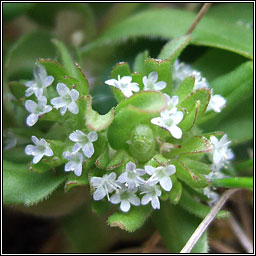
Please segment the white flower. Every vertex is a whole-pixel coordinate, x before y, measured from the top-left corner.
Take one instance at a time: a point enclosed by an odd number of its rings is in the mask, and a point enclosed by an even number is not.
[[[39,139],[35,136],[30,137],[35,145],[27,145],[25,148],[25,152],[27,155],[31,155],[34,156],[32,162],[34,163],[32,164],[37,164],[42,158],[44,155],[47,156],[53,156],[53,152],[48,143],[43,139],[37,140]]]
[[[151,166],[145,166],[145,171],[151,176],[146,182],[149,186],[153,186],[159,183],[164,190],[169,191],[172,189],[172,182],[170,176],[176,173],[176,167],[173,165],[169,165],[165,167],[163,166],[157,167],[155,168]]]
[[[216,192],[212,191],[210,187],[207,187],[203,189],[203,194],[207,196],[210,200],[209,202],[208,200],[208,204],[211,206],[215,204],[218,200],[219,199],[219,195]]]
[[[213,95],[213,93],[211,90],[212,94],[211,92],[211,98],[206,111],[208,111],[212,110],[218,113],[222,111],[221,110],[225,107],[226,103],[226,102],[225,98],[220,95],[216,94],[217,95]]]
[[[146,185],[140,187],[141,191],[142,191],[141,194],[145,194],[144,195],[141,200],[141,204],[144,205],[148,204],[151,200],[151,204],[153,208],[154,209],[160,209],[160,204],[158,196],[159,197],[160,197],[162,192],[161,191],[159,186],[157,185],[152,186]]]
[[[60,114],[63,115],[66,113],[67,109],[72,113],[74,114],[78,114],[79,112],[79,110],[77,104],[75,103],[77,100],[79,96],[79,92],[77,90],[73,89],[69,90],[69,88],[63,83],[58,83],[56,88],[58,93],[60,96],[61,97],[56,97],[51,100],[51,104],[57,109],[60,109]]]
[[[179,111],[175,112],[177,113],[172,113],[172,111],[165,111],[167,110],[160,112],[160,117],[158,117],[151,119],[151,123],[159,126],[169,131],[174,138],[179,139],[182,137],[182,130],[176,125],[180,123],[183,118],[183,112]]]
[[[216,165],[221,164],[229,160],[231,160],[234,156],[234,155],[231,150],[231,149],[228,148],[228,146],[231,142],[232,141],[228,141],[227,134],[225,134],[219,141],[215,136],[211,136],[210,139],[211,142],[213,147],[212,152],[212,159],[214,164]]]
[[[140,177],[146,173],[145,170],[141,169],[136,169],[136,165],[130,161],[126,165],[126,170],[118,177],[118,181],[121,183],[125,183],[128,187],[128,189],[133,189],[136,187],[140,186],[140,185],[145,183],[144,179]]]
[[[38,120],[39,116],[40,116],[51,111],[52,110],[52,106],[48,105],[46,105],[47,101],[47,98],[44,96],[42,96],[38,98],[38,103],[35,102],[31,100],[27,100],[25,103],[25,107],[27,111],[31,113],[28,117],[27,116],[26,122],[28,126],[33,126]]]
[[[193,90],[195,91],[199,89],[208,89],[209,87],[208,83],[206,79],[207,78],[202,77],[201,73],[198,71],[194,70],[194,72],[193,70],[191,74],[188,75],[191,75],[195,77],[195,82]]]
[[[171,99],[170,96],[168,94],[164,94],[165,100],[166,98],[167,105],[167,109],[162,112],[164,112],[168,111],[170,113],[168,114],[173,114],[177,112],[177,107],[176,107],[179,101],[179,97],[177,96],[173,96]]]
[[[140,200],[135,193],[137,192],[137,188],[135,188],[132,190],[129,189],[125,186],[124,186],[117,190],[115,194],[111,196],[110,201],[110,202],[114,204],[117,204],[122,203],[120,204],[120,208],[123,212],[127,212],[130,210],[131,204],[136,206],[140,205]]]
[[[162,81],[157,82],[158,78],[158,73],[154,71],[152,72],[147,76],[149,77],[145,76],[143,78],[144,90],[161,90],[165,88],[166,86],[166,82]]]
[[[113,173],[103,175],[103,177],[92,177],[90,180],[90,185],[97,189],[95,191],[93,194],[93,199],[96,200],[100,200],[104,198],[107,194],[108,201],[109,200],[110,202],[109,193],[112,193],[113,191],[118,189],[121,188],[119,184],[116,181],[116,173],[112,172]]]
[[[44,67],[41,65],[37,63],[36,62],[34,69],[34,76],[35,80],[29,81],[25,83],[25,86],[29,88],[25,91],[25,96],[28,97],[32,95],[33,93],[38,98],[42,96],[45,88],[51,85],[54,80],[53,76],[47,76],[47,73]]]
[[[94,147],[92,142],[95,142],[98,138],[98,134],[95,132],[89,132],[88,135],[84,134],[82,131],[78,130],[75,131],[69,135],[69,139],[74,142],[76,142],[72,150],[74,152],[79,151],[82,147],[82,150],[84,154],[87,158],[90,158],[94,153]]]
[[[75,175],[77,176],[81,176],[82,172],[82,167],[84,159],[83,154],[79,152],[72,152],[67,151],[63,152],[63,157],[68,160],[70,161],[65,164],[65,172],[74,171]]]
[[[138,92],[139,90],[138,84],[134,82],[132,84],[132,77],[130,76],[124,76],[121,78],[120,79],[120,75],[118,75],[118,80],[114,79],[110,79],[104,82],[108,85],[109,85],[113,86],[122,91],[121,92],[127,97],[129,97],[133,95],[133,92]]]

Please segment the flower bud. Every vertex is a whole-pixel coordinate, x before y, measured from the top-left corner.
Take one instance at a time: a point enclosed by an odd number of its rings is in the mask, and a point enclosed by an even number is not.
[[[129,149],[132,156],[136,158],[139,162],[145,162],[151,159],[155,153],[155,149],[156,145],[155,144],[154,135],[152,129],[147,125],[141,124],[139,125],[138,125],[132,130],[129,145]]]

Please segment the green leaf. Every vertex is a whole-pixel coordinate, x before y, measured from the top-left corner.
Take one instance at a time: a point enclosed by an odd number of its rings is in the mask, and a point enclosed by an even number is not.
[[[199,119],[206,110],[211,96],[210,90],[206,89],[199,89],[194,92],[193,92],[188,96],[181,102],[179,104],[180,107],[185,108],[188,113],[190,113],[190,110],[191,112],[197,103],[198,103],[199,108],[198,106],[197,118]]]
[[[158,113],[165,109],[167,106],[165,99],[162,93],[161,93],[157,91],[143,91],[135,94],[124,101],[118,104],[115,110],[115,111],[118,115],[118,112],[128,106],[132,106],[140,110],[144,111],[148,113]]]
[[[179,155],[182,154],[188,155],[189,157],[195,154],[203,154],[211,151],[212,147],[212,145],[211,143],[206,137],[202,136],[196,136],[192,137],[183,142],[181,147],[179,148],[175,148],[170,151],[170,153],[165,153],[167,154],[171,157],[174,157]]]
[[[8,87],[9,86],[11,92],[16,99],[19,100],[24,97],[25,97],[25,91],[27,87],[20,81],[19,82],[15,81],[13,82],[8,83]]]
[[[120,103],[116,108],[116,114],[113,121],[108,130],[107,134],[109,141],[110,145],[115,149],[129,148],[127,142],[130,138],[131,131],[139,124],[150,124],[150,119],[152,118],[167,106],[163,95],[162,93],[150,91],[145,92],[140,92],[125,100]]]
[[[112,170],[117,168],[123,164],[124,160],[127,156],[127,155],[126,151],[120,150],[121,151],[117,151],[114,155],[111,160],[108,164],[106,168],[108,170]]]
[[[193,76],[189,76],[188,78],[187,76],[175,91],[173,94],[179,97],[179,102],[181,103],[186,97],[192,93],[194,87],[195,79]]]
[[[24,151],[24,147],[17,147],[4,151],[3,152],[3,159],[4,159],[11,162],[20,163],[27,163],[31,160],[31,156],[26,155]]]
[[[83,172],[81,176],[76,176],[73,172],[71,173],[70,173],[66,182],[64,186],[64,191],[67,192],[74,187],[79,186],[85,186],[89,184],[88,178],[88,174],[85,172]]]
[[[3,200],[4,204],[23,204],[29,206],[37,203],[49,197],[56,188],[62,183],[63,183],[67,176],[63,170],[58,170],[56,174],[49,172],[41,174],[36,174],[30,171],[27,164],[19,164],[10,162],[3,160]]]
[[[227,178],[212,180],[212,185],[216,187],[234,188],[238,188],[253,189],[253,178],[251,177],[236,177],[232,178]]]
[[[107,146],[106,148],[97,159],[95,163],[96,164],[97,168],[101,169],[105,169],[109,162],[109,147]]]
[[[209,206],[203,204],[196,200],[191,196],[189,192],[184,189],[183,190],[179,203],[180,206],[192,214],[193,214],[198,217],[203,218],[205,218],[209,213],[211,209]],[[228,218],[230,215],[230,213],[224,210],[220,210],[222,211],[219,211],[216,217],[217,218]]]
[[[112,227],[117,227],[123,230],[125,230],[129,232],[133,232],[141,227],[152,212],[152,207],[148,205],[147,206],[143,206],[133,207],[126,213],[119,211],[115,213],[108,218],[108,224]]]
[[[38,32],[33,32],[22,37],[15,43],[9,51],[5,59],[4,68],[5,80],[13,80],[28,79],[32,79],[32,73],[35,62],[39,57],[44,58],[55,58],[56,52],[55,48],[50,42],[51,38],[51,34],[47,32],[37,31]]]
[[[179,201],[181,197],[182,191],[182,184],[178,181],[176,181],[173,185],[173,186],[170,193],[169,194],[169,199],[171,203],[175,205],[178,204]]]
[[[188,185],[195,188],[201,188],[209,186],[209,184],[205,177],[198,172],[198,171],[194,169],[190,169],[186,164],[181,161],[177,160],[173,160],[170,162],[176,166],[176,174],[178,178],[179,179],[184,182]]]
[[[158,57],[160,59],[168,59],[170,60],[172,65],[173,65],[175,61],[178,57],[184,48],[188,45],[192,38],[191,39],[190,35],[186,35],[173,39],[166,44],[162,49]]]
[[[32,8],[35,4],[36,3],[3,3],[3,19],[4,21],[8,21],[14,18],[15,18],[20,15],[23,14],[28,10]]]
[[[130,76],[130,68],[128,63],[124,62],[119,62],[121,63],[118,63],[114,66],[112,71],[111,74],[111,78],[114,79],[118,80],[118,77],[122,78],[124,76]],[[117,101],[119,102],[125,99],[125,97],[121,91],[113,86],[110,86],[111,89]]]
[[[89,87],[88,82],[80,67],[77,63],[75,63],[73,59],[65,45],[60,41],[56,39],[52,40],[58,50],[60,55],[61,61],[64,67],[70,76],[77,79],[78,80],[78,84],[76,87],[80,94],[80,96],[87,95],[89,92]]]
[[[229,23],[237,24],[239,26],[244,26],[244,29],[253,29],[248,26],[249,25],[253,23],[253,4],[251,3],[245,3],[239,2],[241,3],[224,3],[220,5],[214,5],[208,10],[207,15],[208,16]]]
[[[207,175],[208,174],[212,171],[211,168],[211,166],[200,161],[197,161],[189,158],[181,157],[183,158],[179,158],[187,167],[193,171],[195,171],[201,174]]]
[[[170,253],[179,253],[202,220],[190,214],[181,208],[177,205],[175,206],[171,205],[169,201],[161,202],[161,207],[159,211],[155,211],[153,215],[153,221],[158,230],[162,237],[164,242],[168,249]],[[194,248],[192,249],[191,253],[207,253],[208,251],[207,237],[207,233],[205,232],[196,244]]]
[[[70,215],[66,217],[61,219],[62,228],[67,239],[67,241],[72,247],[72,252],[83,253],[99,253],[107,250],[111,248],[119,237],[111,228],[107,226],[105,222],[105,218],[101,218],[91,211],[90,204],[85,204]]]
[[[97,131],[101,131],[105,129],[112,123],[114,116],[114,108],[111,109],[107,114],[103,115],[101,115],[97,112],[92,109],[92,101],[91,96],[88,96],[87,99],[86,119],[86,124],[90,130]]]
[[[163,93],[171,94],[172,86],[171,62],[168,60],[161,60],[157,59],[147,58],[144,62],[144,66],[146,74],[147,76],[148,74],[154,71],[158,73],[158,81],[162,81],[166,82],[166,87],[162,90],[160,91]]]
[[[144,50],[146,51],[139,53],[136,57],[134,62],[133,69],[134,72],[138,72],[144,74],[145,74],[144,61],[149,57],[149,53],[148,50]]]
[[[196,14],[189,11],[176,9],[172,8],[173,9],[161,10],[151,10],[145,11],[128,18],[117,24],[116,24],[109,29],[95,41],[81,49],[82,53],[84,53],[94,48],[104,46],[108,44],[116,44],[135,37],[157,36],[166,39],[178,37],[184,35],[193,22],[196,16]],[[249,58],[253,57],[253,37],[252,30],[248,31],[236,24],[229,23],[225,23],[221,20],[216,20],[215,18],[207,17],[207,14],[200,22],[191,35],[193,44],[198,45],[214,47],[223,49],[237,53]]]

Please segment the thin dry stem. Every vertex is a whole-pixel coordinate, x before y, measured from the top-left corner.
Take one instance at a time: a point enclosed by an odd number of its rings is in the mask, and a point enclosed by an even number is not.
[[[235,218],[231,214],[231,216],[228,220],[233,230],[235,235],[239,241],[240,243],[247,252],[248,253],[253,253],[253,245],[251,240],[250,242],[250,240],[244,232],[242,228],[240,226]]]
[[[201,236],[210,224],[213,221],[217,214],[231,195],[239,190],[240,189],[230,189],[226,191],[225,191],[219,200],[213,207],[210,211],[209,213],[200,224],[194,232],[180,253],[190,253],[194,246],[197,242]]]
[[[205,14],[210,6],[211,6],[212,3],[205,3],[199,12],[194,21],[186,33],[187,34],[191,34],[196,27],[199,22]]]
[[[235,250],[227,245],[221,242],[216,240],[212,240],[211,242],[210,240],[210,247],[216,250],[217,252],[222,253],[228,254],[235,253],[240,253],[236,250]]]
[[[145,244],[145,245],[142,250],[142,253],[149,253],[153,251],[154,251],[155,248],[158,243],[161,239],[161,237],[158,231],[155,231],[148,241]]]

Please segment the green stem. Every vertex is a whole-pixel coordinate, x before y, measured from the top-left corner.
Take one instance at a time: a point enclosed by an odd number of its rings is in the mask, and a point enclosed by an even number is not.
[[[234,188],[241,188],[252,189],[253,187],[253,178],[251,177],[237,177],[233,178],[229,178],[217,179],[212,181],[212,185],[216,187]]]

